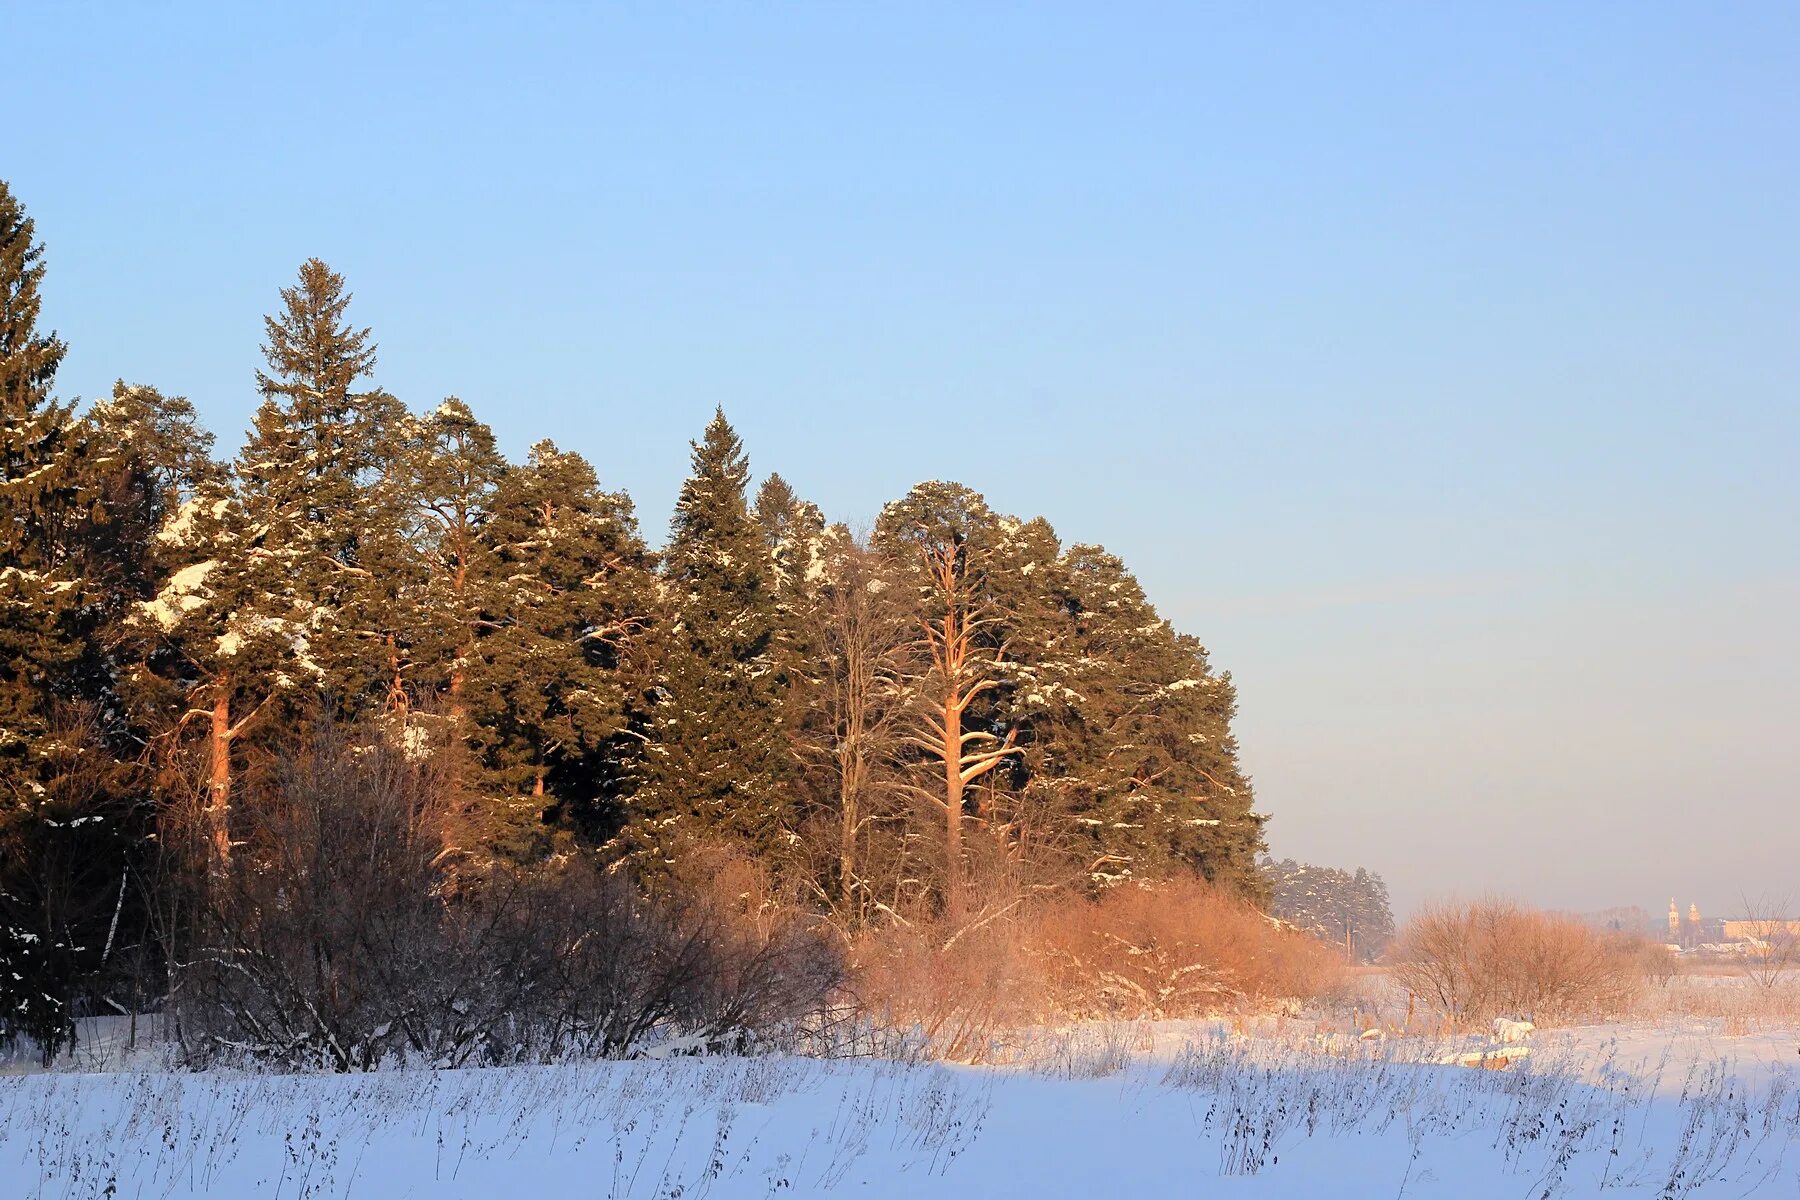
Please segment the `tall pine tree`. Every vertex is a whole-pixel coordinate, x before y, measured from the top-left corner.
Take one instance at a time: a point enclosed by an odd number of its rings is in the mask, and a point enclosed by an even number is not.
[[[416,646],[432,677],[416,682],[442,695],[446,715],[462,735],[466,734],[467,684],[478,641],[494,627],[484,615],[484,604],[495,583],[495,549],[486,535],[508,467],[497,448],[493,432],[460,400],[451,396],[420,422],[419,436],[410,450],[411,500],[418,518],[414,538],[428,577],[419,597],[424,629],[415,636]]]

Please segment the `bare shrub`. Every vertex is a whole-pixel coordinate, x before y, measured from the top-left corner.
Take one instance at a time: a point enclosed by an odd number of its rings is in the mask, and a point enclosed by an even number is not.
[[[1023,931],[1016,921],[999,921],[958,929],[941,920],[921,920],[864,931],[852,949],[852,984],[856,1002],[878,1023],[910,1029],[932,1053],[955,1060],[976,1061],[987,1058],[1004,1030],[1036,1019],[1036,984]]]
[[[288,1065],[361,1071],[394,1057],[443,1065],[631,1054],[654,1038],[682,1037],[691,1045],[746,1047],[823,1007],[842,975],[829,942],[791,913],[759,912],[760,923],[712,896],[646,895],[630,880],[581,857],[525,872],[446,870],[441,824],[453,783],[427,758],[410,757],[381,738],[327,728],[308,746],[281,759],[256,803],[242,806],[245,836],[227,871],[210,877],[198,951],[182,967],[179,1000],[183,1038],[198,1057],[231,1051]]]
[[[1659,987],[1666,987],[1678,973],[1680,962],[1676,952],[1663,942],[1640,934],[1622,934],[1601,935],[1620,953],[1633,963],[1645,983]]]
[[[1338,993],[1346,966],[1336,950],[1267,917],[1252,905],[1198,880],[1115,888],[1096,900],[1071,894],[1030,907],[990,908],[993,919],[977,922],[917,921],[867,933],[855,944],[853,975],[858,1001],[878,1018],[913,1027],[934,1052],[958,1060],[986,1058],[1009,1031],[1029,1024],[1075,1020],[1130,1020],[1192,1017]]]
[[[481,928],[447,920],[439,865],[444,789],[425,766],[390,750],[381,738],[362,742],[326,723],[314,744],[280,758],[251,802],[240,806],[242,844],[229,863],[210,871],[198,947],[182,976],[180,999],[184,1030],[203,1046],[238,1048],[288,1062],[313,1061],[342,1070],[368,1067],[407,1044],[434,1051],[440,1011],[469,1007],[467,996],[433,997],[429,982],[467,983],[456,934]]]
[[[1775,989],[1792,969],[1800,968],[1800,929],[1790,915],[1791,903],[1786,898],[1776,899],[1766,895],[1753,900],[1745,896],[1742,902],[1744,924],[1748,930],[1747,948],[1740,964],[1745,976],[1763,989]]]
[[[1501,1015],[1526,1017],[1540,1024],[1617,1013],[1631,1006],[1646,977],[1641,953],[1625,942],[1601,936],[1576,921],[1539,912],[1508,901],[1489,899],[1471,903],[1438,905],[1423,910],[1406,923],[1389,953],[1394,977],[1413,994],[1458,1022],[1482,1022]]]
[[[1152,886],[1124,886],[1107,891],[1096,902],[1073,897],[1043,912],[1036,926],[1035,949],[1042,965],[1047,1001],[1066,1016],[1089,1019],[1161,1019],[1199,1016],[1243,1004],[1322,996],[1341,989],[1346,964],[1337,952],[1305,934],[1274,921],[1248,903],[1197,879]]]
[[[796,896],[775,890],[769,871],[736,846],[710,845],[690,848],[676,870],[670,914],[682,940],[700,936],[708,947],[708,964],[687,1021],[699,1035],[740,1048],[774,1035],[829,1008],[844,982],[844,956],[824,919],[810,912]]]

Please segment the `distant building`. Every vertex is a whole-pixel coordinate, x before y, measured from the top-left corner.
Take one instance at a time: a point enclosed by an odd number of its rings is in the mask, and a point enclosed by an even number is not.
[[[1747,941],[1768,941],[1773,937],[1800,938],[1800,919],[1778,918],[1774,919],[1752,918],[1725,919],[1722,923],[1722,940],[1730,942]]]
[[[1684,950],[1695,950],[1705,945],[1732,939],[1723,930],[1724,922],[1716,918],[1703,918],[1697,904],[1690,904],[1684,921],[1677,901],[1672,897],[1669,906],[1667,920],[1667,943]]]

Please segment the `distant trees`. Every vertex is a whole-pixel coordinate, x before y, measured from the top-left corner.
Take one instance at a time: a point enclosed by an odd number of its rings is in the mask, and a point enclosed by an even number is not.
[[[1236,756],[1232,681],[1158,615],[1122,562],[1096,546],[1063,547],[1047,521],[1000,514],[958,482],[921,482],[857,537],[771,473],[751,498],[750,459],[721,409],[700,433],[663,552],[645,545],[630,498],[606,487],[590,462],[545,440],[511,462],[471,406],[452,396],[420,416],[376,383],[377,339],[354,320],[348,283],[320,259],[307,259],[265,319],[259,405],[243,448],[225,464],[185,400],[124,382],[81,414],[51,394],[64,345],[38,326],[43,256],[22,206],[0,184],[0,1039],[25,1033],[53,1051],[79,1014],[119,1004],[125,983],[167,995],[178,966],[223,938],[276,977],[308,970],[273,911],[362,937],[345,913],[299,911],[293,889],[364,887],[395,943],[448,936],[417,891],[472,904],[490,889],[595,870],[676,908],[715,862],[749,864],[739,915],[766,933],[775,908],[827,918],[843,939],[882,925],[942,926],[945,941],[1042,895],[1098,895],[1122,883],[1198,877],[1257,900],[1262,821]],[[405,850],[381,879],[353,877],[326,861],[356,821]],[[351,762],[394,772],[376,791],[429,807],[430,820],[389,826],[363,810]],[[286,1023],[266,996],[234,999],[243,1021]],[[316,782],[350,805],[333,817],[305,795]]]
[[[1269,882],[1272,914],[1325,941],[1349,946],[1356,961],[1370,962],[1380,957],[1394,936],[1394,921],[1385,883],[1381,876],[1359,867],[1352,871],[1305,864],[1288,859],[1279,861],[1265,860],[1260,867]]]

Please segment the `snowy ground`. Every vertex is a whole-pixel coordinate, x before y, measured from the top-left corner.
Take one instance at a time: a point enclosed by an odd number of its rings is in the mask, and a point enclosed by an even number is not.
[[[828,1194],[875,1197],[1212,1195],[1262,1197],[1796,1196],[1800,1185],[1800,1035],[1772,1031],[1727,1039],[1704,1025],[1612,1026],[1535,1036],[1532,1058],[1503,1072],[1433,1064],[1447,1047],[1412,1041],[1363,1042],[1298,1021],[1259,1024],[1248,1036],[1217,1024],[1093,1027],[1044,1035],[1027,1064],[995,1068],[771,1057],[694,1059],[445,1072],[397,1071],[350,1077],[71,1071],[0,1076],[0,1197],[409,1197],[576,1196],[719,1198]]]

